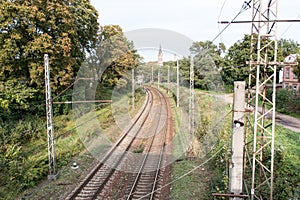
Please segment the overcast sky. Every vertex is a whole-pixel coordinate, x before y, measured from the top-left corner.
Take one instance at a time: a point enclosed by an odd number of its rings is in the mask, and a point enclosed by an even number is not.
[[[218,21],[231,21],[239,12],[245,0],[91,0],[91,2],[99,12],[99,21],[101,25],[117,24],[121,26],[125,32],[143,28],[160,28],[175,31],[184,35],[195,41],[213,40],[218,33],[226,26],[222,24],[218,24]],[[238,40],[242,39],[244,34],[250,34],[250,25],[240,24],[232,24],[214,43],[224,42],[227,48]],[[300,0],[278,0],[279,8],[278,19],[300,19]],[[282,38],[292,39],[300,42],[300,23],[279,23],[278,30],[278,37]],[[250,20],[252,11],[250,9],[240,14],[237,20]]]

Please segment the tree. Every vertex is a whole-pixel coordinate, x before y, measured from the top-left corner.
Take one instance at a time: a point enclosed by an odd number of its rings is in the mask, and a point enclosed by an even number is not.
[[[194,42],[191,48],[190,49],[191,53],[196,55],[197,58],[197,54],[198,56],[200,52],[202,52],[208,55],[213,60],[216,67],[219,68],[221,67],[224,61],[223,57],[222,59],[222,54],[225,53],[226,49],[225,45],[222,43],[221,42],[218,46],[214,44],[210,41],[201,41],[199,42]]]
[[[283,62],[285,58],[291,54],[297,54],[299,50],[298,47],[298,42],[294,41],[290,39],[286,39],[282,38],[278,41],[278,60]]]
[[[191,53],[194,57],[194,61],[195,83],[195,87],[203,89],[211,89],[216,90],[222,83],[219,71],[221,69],[224,62],[224,58],[222,56],[226,49],[224,44],[220,42],[219,46],[215,45],[210,41],[202,41],[198,42],[194,42],[190,49]],[[186,64],[184,65],[187,71],[189,71],[189,64],[187,60],[182,62]],[[185,77],[190,77],[187,73]]]
[[[226,85],[230,87],[232,86],[233,88],[233,82],[235,81],[244,80],[248,80],[249,72],[249,67],[250,66],[245,63],[250,60],[250,51],[251,43],[250,45],[251,40],[251,36],[249,35],[245,35],[243,39],[238,41],[235,43],[229,48],[227,53],[225,57],[225,61],[224,66],[222,70],[222,78]]]
[[[127,73],[132,69],[138,66],[140,58],[132,43],[125,37],[121,27],[117,25],[111,25],[107,26],[103,26],[100,35],[100,44],[97,50],[96,55],[99,60],[101,64],[102,69],[105,68],[105,70],[101,78],[103,84],[105,84],[110,87],[112,87],[119,83],[120,78],[126,78]]]
[[[225,61],[224,66],[222,70],[222,77],[226,85],[232,86],[234,81],[243,80],[248,81],[249,73],[249,66],[246,61],[250,61],[251,37],[252,36],[246,34],[242,40],[239,40],[230,47],[225,57]],[[282,62],[284,61],[285,57],[292,53],[296,53],[298,44],[292,40],[282,39],[278,41],[278,52],[277,61]],[[253,47],[253,59],[256,60],[257,56],[257,44],[256,40],[254,40]],[[273,60],[274,56],[274,49],[270,49],[268,54],[269,60]],[[266,45],[266,41],[263,41],[262,46]],[[258,36],[254,35],[254,39]]]
[[[22,83],[27,87],[37,89],[36,96],[43,94],[44,82],[44,67],[43,60],[44,54],[49,54],[51,70],[51,84],[53,92],[57,93],[70,83],[70,78],[75,77],[76,72],[81,64],[84,60],[86,54],[94,47],[97,40],[98,23],[97,20],[98,16],[97,12],[88,0],[38,0],[34,1],[28,0],[18,1],[0,0],[0,81],[4,82],[11,80],[17,84]]]
[[[34,96],[34,93],[37,91],[33,88],[30,88],[26,87],[26,85],[16,82],[9,80],[5,82],[0,82],[0,110],[3,110],[0,114],[1,118],[4,118],[4,115],[9,115],[12,108],[14,108],[20,110],[24,110],[29,108],[30,104],[30,102]]]
[[[121,27],[117,25],[108,25],[101,27],[101,31],[99,34],[99,38],[97,46],[90,54],[88,58],[81,68],[78,75],[80,79],[80,77],[87,78],[87,77],[94,78],[94,81],[89,82],[85,81],[81,81],[79,85],[83,88],[81,89],[86,91],[83,98],[88,99],[93,98],[93,91],[97,85],[97,98],[102,98],[105,96],[110,98],[110,93],[112,89],[116,86],[122,88],[128,85],[127,83],[131,78],[131,69],[137,67],[140,63],[140,57],[137,52],[134,48],[132,43],[125,37]]]

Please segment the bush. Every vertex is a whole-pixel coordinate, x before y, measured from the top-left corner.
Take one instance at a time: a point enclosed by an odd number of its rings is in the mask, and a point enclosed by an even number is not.
[[[276,100],[276,110],[279,112],[289,114],[300,114],[300,97],[299,93],[296,93],[291,90],[288,90],[285,89],[277,91]]]

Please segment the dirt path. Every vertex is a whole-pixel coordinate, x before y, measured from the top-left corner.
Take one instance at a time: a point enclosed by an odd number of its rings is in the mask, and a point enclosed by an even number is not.
[[[296,132],[300,133],[300,119],[290,116],[276,112],[276,120],[277,124],[281,125],[282,126],[295,132]],[[224,99],[226,103],[233,104],[233,94],[226,94]]]
[[[280,113],[276,113],[276,122],[281,125],[295,132],[296,132],[300,133],[300,119],[286,115]]]

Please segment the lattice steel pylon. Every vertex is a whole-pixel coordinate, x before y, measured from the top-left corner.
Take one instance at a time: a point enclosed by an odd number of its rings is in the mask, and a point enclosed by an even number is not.
[[[45,79],[46,107],[47,130],[48,148],[48,160],[49,170],[48,179],[50,180],[54,179],[55,180],[57,178],[55,149],[55,143],[54,132],[53,119],[52,102],[51,91],[50,82],[50,78],[49,59],[48,54],[44,54],[45,72]]]
[[[278,0],[252,0],[252,28],[251,39],[250,60],[249,64],[250,70],[248,89],[248,105],[250,109],[254,107],[254,111],[248,115],[247,125],[248,129],[246,133],[246,137],[245,141],[247,154],[245,154],[245,158],[248,156],[251,172],[251,183],[246,181],[245,180],[246,191],[248,191],[251,186],[251,199],[273,199],[274,160],[275,125],[275,110],[276,88],[277,58],[277,51],[278,47],[277,36],[277,26]],[[267,95],[267,89],[272,91],[272,95]],[[247,143],[252,140],[254,142]],[[253,124],[250,122],[254,120]],[[255,57],[255,52],[257,53]]]
[[[189,93],[190,91],[189,102],[189,131],[193,140],[194,140],[195,134],[195,104],[194,106],[195,99],[194,82],[194,59],[193,55],[191,55],[190,62],[190,86]]]

